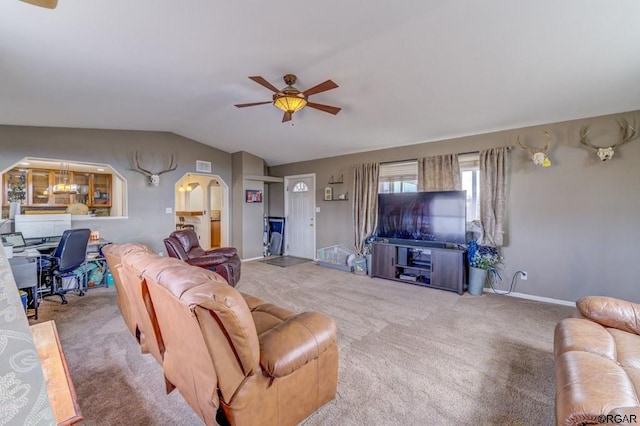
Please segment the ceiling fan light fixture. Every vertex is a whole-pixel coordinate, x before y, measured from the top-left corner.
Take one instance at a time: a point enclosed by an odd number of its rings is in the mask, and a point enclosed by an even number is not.
[[[55,9],[57,5],[58,1],[59,0],[20,0],[22,1],[29,4],[45,8],[51,9]]]
[[[302,93],[295,94],[289,93],[279,93],[274,96],[274,106],[281,110],[285,112],[293,113],[299,111],[307,105],[307,101]]]

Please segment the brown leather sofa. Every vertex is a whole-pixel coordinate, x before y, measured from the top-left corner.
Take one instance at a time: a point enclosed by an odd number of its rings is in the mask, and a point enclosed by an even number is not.
[[[150,248],[141,244],[128,243],[130,244],[110,244],[102,248],[102,250],[113,278],[117,292],[117,300],[118,306],[125,323],[140,345],[142,353],[151,353],[158,362],[162,363],[164,347],[159,331],[153,307],[145,281],[140,275],[138,262],[143,261],[143,266],[146,258],[144,254],[153,253]],[[122,261],[126,256],[126,262]]]
[[[617,424],[635,424],[640,422],[640,304],[625,301],[609,297],[591,296],[579,299],[576,303],[579,312],[578,317],[565,319],[559,322],[555,329],[554,342],[556,389],[556,425]]]
[[[334,398],[337,386],[338,364],[337,332],[335,324],[329,317],[315,312],[295,313],[239,292],[228,284],[216,273],[186,264],[180,260],[158,256],[143,246],[134,244],[113,244],[105,254],[117,286],[120,307],[120,290],[124,288],[121,312],[134,312],[126,322],[135,322],[148,352],[157,351],[167,384],[167,390],[178,389],[187,402],[206,424],[216,424],[216,414],[220,406],[231,425],[295,425]]]
[[[235,287],[240,279],[241,261],[235,248],[229,247],[225,247],[213,249],[206,251],[200,246],[197,234],[192,229],[184,229],[172,232],[168,238],[164,239],[165,247],[169,256],[180,259],[192,265],[211,270],[221,275],[231,286]]]

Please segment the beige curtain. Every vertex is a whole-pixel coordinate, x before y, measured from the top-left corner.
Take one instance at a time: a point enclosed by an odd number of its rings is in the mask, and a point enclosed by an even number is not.
[[[508,181],[508,147],[502,147],[485,150],[480,152],[480,214],[481,236],[478,242],[481,245],[500,247],[503,245],[503,236],[504,232],[503,225],[506,202],[506,193]]]
[[[377,211],[379,168],[379,163],[372,163],[370,164],[359,164],[354,166],[353,207],[353,215],[355,243],[356,250],[359,255],[364,253],[364,240],[374,232],[377,222]]]
[[[427,157],[418,159],[418,191],[434,191],[457,190],[461,190],[461,179],[459,163],[457,154],[449,154]]]

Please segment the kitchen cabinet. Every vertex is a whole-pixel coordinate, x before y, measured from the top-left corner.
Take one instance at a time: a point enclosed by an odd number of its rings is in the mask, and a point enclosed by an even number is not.
[[[5,197],[4,195],[5,204],[16,202],[20,204],[25,204],[27,195],[27,170],[23,169],[13,169],[5,174]]]
[[[14,201],[18,202],[27,207],[65,207],[74,203],[80,203],[92,207],[111,207],[112,185],[112,175],[83,172],[72,172],[64,173],[59,170],[45,169],[22,169],[15,168],[5,173],[3,177],[5,184],[5,196],[3,200],[5,206]],[[76,185],[77,193],[73,194],[53,194],[53,186],[59,183],[67,183]]]

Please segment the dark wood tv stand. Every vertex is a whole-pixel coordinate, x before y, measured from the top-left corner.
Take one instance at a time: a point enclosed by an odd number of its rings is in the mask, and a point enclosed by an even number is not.
[[[458,249],[440,248],[380,242],[375,242],[373,246],[372,261],[372,276],[428,287],[436,288],[456,292],[460,295],[464,293],[466,280],[465,250]]]

